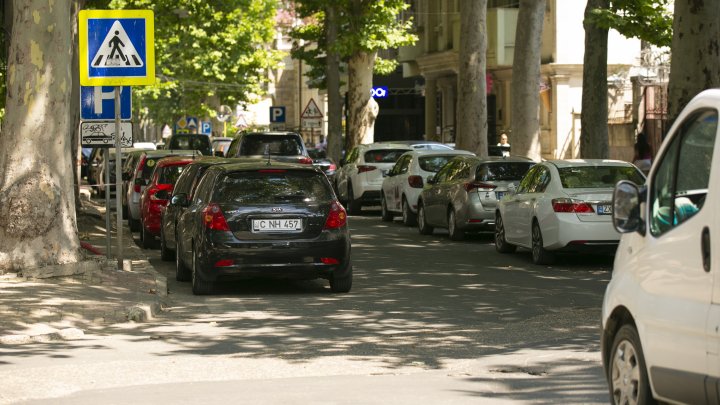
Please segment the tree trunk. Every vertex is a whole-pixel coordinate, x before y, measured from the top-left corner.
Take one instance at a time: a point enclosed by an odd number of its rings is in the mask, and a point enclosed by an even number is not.
[[[668,128],[691,99],[701,91],[705,89],[720,87],[720,65],[718,61],[720,54],[720,2],[705,0],[676,0],[674,12],[671,67],[669,78],[668,111]]]
[[[378,105],[371,96],[374,62],[376,56],[376,52],[357,52],[350,57],[348,64],[348,102],[349,114],[348,119],[349,133],[345,141],[345,147],[348,152],[358,144],[374,143],[374,125],[379,109]]]
[[[541,43],[546,0],[520,0],[520,5],[516,33],[511,90],[512,94],[511,103],[511,141],[513,155],[527,156],[537,161],[541,159],[540,143],[539,102]]]
[[[327,80],[328,106],[328,133],[327,146],[328,156],[336,162],[340,161],[343,146],[342,139],[342,121],[343,101],[340,90],[340,59],[337,51],[333,49],[332,45],[336,43],[338,34],[337,5],[333,3],[328,5],[326,12],[327,42],[326,76]]]
[[[78,262],[81,258],[76,228],[71,155],[70,100],[72,87],[76,85],[71,76],[72,35],[71,0],[58,0],[54,2],[43,0],[15,0],[13,29],[9,56],[6,122],[0,135],[0,242],[0,273],[57,264]]]
[[[585,12],[584,26],[585,30],[585,45],[581,113],[581,130],[580,149],[581,157],[586,159],[595,158],[605,159],[609,157],[608,122],[607,54],[608,48],[608,30],[597,26],[589,22],[589,17],[594,9],[605,9],[609,7],[609,0],[588,0]]]
[[[72,150],[73,176],[75,180],[75,184],[73,188],[75,201],[75,207],[77,211],[82,207],[82,201],[80,198],[81,170],[82,149],[79,131],[80,115],[80,86],[79,83],[71,87],[70,118],[70,129]],[[73,36],[71,61],[72,67],[72,78],[79,78],[79,61],[78,22],[78,11],[83,8],[84,0],[74,0],[71,17],[72,19],[72,34]]]
[[[460,38],[458,85],[458,102],[456,144],[457,149],[467,150],[475,153],[479,156],[484,157],[488,155],[487,142],[487,132],[488,128],[487,117],[486,55],[487,42],[486,33],[486,18],[487,0],[477,1],[460,1],[460,7],[461,29]]]

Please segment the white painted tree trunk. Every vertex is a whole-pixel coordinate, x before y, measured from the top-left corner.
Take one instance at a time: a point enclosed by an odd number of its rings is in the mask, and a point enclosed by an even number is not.
[[[607,58],[608,48],[608,30],[589,23],[588,18],[593,9],[605,9],[609,7],[609,0],[588,0],[585,12],[584,26],[585,30],[585,46],[581,108],[581,129],[580,150],[581,158],[588,158],[605,159],[609,157],[608,114]]]
[[[488,129],[487,116],[486,54],[487,45],[486,28],[486,18],[487,0],[460,1],[460,11],[461,25],[459,59],[460,63],[458,77],[458,97],[456,143],[456,148],[473,152],[479,156],[484,157],[488,155],[487,144],[487,133]]]
[[[541,43],[546,0],[520,0],[520,5],[516,33],[511,91],[511,136],[510,141],[513,155],[526,156],[537,161],[541,160],[540,137],[539,106]]]
[[[671,67],[669,77],[668,116],[670,126],[690,100],[702,90],[720,87],[720,20],[720,2],[713,0],[696,1],[684,0],[676,0],[674,12]]]
[[[346,139],[345,146],[348,152],[357,144],[365,144],[374,142],[374,125],[379,109],[378,105],[371,96],[374,61],[376,56],[376,52],[357,52],[350,57],[348,64],[348,116],[349,134]]]
[[[0,242],[0,273],[50,265],[76,262],[82,258],[77,234],[73,185],[70,117],[69,108],[71,90],[76,84],[71,77],[72,33],[71,0],[14,0],[14,20],[9,54],[6,117],[0,136]]]

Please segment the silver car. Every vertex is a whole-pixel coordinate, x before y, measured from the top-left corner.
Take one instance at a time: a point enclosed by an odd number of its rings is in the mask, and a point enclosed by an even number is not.
[[[431,234],[435,228],[447,228],[451,240],[462,240],[466,232],[481,231],[493,231],[494,227],[495,210],[497,203],[508,191],[511,184],[517,185],[524,175],[536,163],[530,159],[521,157],[494,157],[480,158],[472,156],[457,156],[446,163],[435,176],[429,179],[418,200],[418,229],[421,234]]]

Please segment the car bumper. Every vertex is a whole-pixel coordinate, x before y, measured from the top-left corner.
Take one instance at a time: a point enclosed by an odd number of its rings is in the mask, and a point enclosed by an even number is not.
[[[545,248],[549,250],[557,250],[562,249],[567,251],[608,252],[614,252],[620,240],[620,235],[614,228],[612,222],[608,221],[598,222],[588,222],[580,221],[575,214],[555,214],[555,219],[548,221],[547,226],[541,226]]]

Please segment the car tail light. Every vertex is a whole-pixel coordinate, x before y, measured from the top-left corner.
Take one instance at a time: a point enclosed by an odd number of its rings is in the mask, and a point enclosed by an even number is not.
[[[217,204],[211,203],[202,212],[203,216],[203,220],[206,228],[213,230],[222,231],[228,231],[230,230],[225,218],[220,208]]]
[[[362,173],[371,171],[377,169],[377,167],[369,165],[357,165],[358,173]]]
[[[408,183],[410,187],[415,188],[423,188],[423,180],[421,176],[416,175],[412,175],[408,177]]]
[[[299,163],[304,164],[312,164],[313,162],[312,158],[308,157],[303,157],[299,158]]]
[[[341,204],[334,200],[331,204],[329,213],[324,226],[324,229],[336,229],[345,226],[347,219],[347,214],[345,210]]]
[[[214,267],[229,267],[234,265],[234,261],[230,259],[222,259],[224,260],[220,260],[215,263]]]
[[[464,187],[465,187],[466,191],[470,192],[476,189],[479,191],[490,191],[494,190],[497,186],[492,184],[484,183],[474,181],[476,182],[471,182],[465,183]]]
[[[165,199],[161,199],[156,196],[157,192],[164,190],[169,192],[173,190],[173,185],[169,184],[156,184],[152,189],[148,191],[149,199],[152,201],[159,202],[163,202],[168,201]]]
[[[339,260],[335,258],[323,257],[319,259],[323,264],[330,265],[332,265],[339,264]]]
[[[331,163],[328,168],[328,171],[335,171],[337,168],[336,164],[332,163]]]
[[[141,192],[141,186],[136,184],[133,187],[134,192],[139,193]]]
[[[583,201],[566,198],[562,198],[558,199],[553,199],[552,204],[554,212],[567,213],[594,213],[594,210],[591,205]]]

